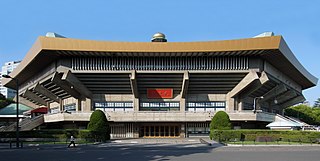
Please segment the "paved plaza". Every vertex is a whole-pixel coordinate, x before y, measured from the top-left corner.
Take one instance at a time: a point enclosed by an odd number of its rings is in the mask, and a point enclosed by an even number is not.
[[[0,153],[0,161],[26,161],[30,160],[37,161],[95,161],[93,160],[101,161],[105,160],[114,161],[123,161],[127,160],[134,161],[165,161],[169,160],[178,161],[230,161],[234,160],[239,161],[318,161],[320,157],[320,146],[316,145],[301,146],[297,145],[293,146],[236,146],[225,146],[218,144],[214,144],[211,146],[204,144],[192,139],[183,141],[179,140],[171,140],[161,141],[155,140],[151,141],[138,139],[139,140],[129,140],[115,141],[108,143],[94,145],[90,144],[86,145],[79,145],[75,148],[67,148],[67,145],[62,144],[50,145],[46,144],[34,145],[25,144],[23,149],[10,149],[1,144]]]

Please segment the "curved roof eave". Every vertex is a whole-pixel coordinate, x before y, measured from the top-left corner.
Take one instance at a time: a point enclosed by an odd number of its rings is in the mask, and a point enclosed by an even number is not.
[[[46,54],[40,51],[55,50],[84,51],[107,52],[211,52],[232,51],[255,50],[266,50],[279,49],[281,52],[304,77],[309,81],[308,85],[302,85],[306,88],[317,84],[317,79],[308,72],[297,60],[281,36],[277,36],[232,40],[197,42],[120,42],[102,41],[84,40],[65,38],[53,38],[40,36],[34,44],[18,67],[11,73],[11,77],[19,77],[23,71],[28,69],[28,67],[34,62],[35,58],[40,57],[41,54]],[[14,86],[12,81],[9,79],[4,79],[3,82],[6,86]]]
[[[288,60],[289,60],[294,67],[308,80],[309,80],[312,85],[313,83],[313,86],[317,85],[318,79],[319,78],[317,78],[307,71],[297,59],[292,52],[283,38],[282,36],[281,39],[279,46],[279,49],[283,55]]]

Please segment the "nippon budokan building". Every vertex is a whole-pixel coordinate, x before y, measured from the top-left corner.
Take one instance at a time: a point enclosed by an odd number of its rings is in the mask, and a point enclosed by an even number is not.
[[[36,41],[20,64],[10,75],[13,79],[4,79],[5,86],[16,89],[15,80],[19,80],[19,102],[35,108],[45,107],[49,108],[49,113],[42,116],[42,126],[46,128],[85,128],[89,121],[91,113],[97,109],[104,111],[107,118],[110,122],[112,138],[165,137],[186,137],[200,135],[208,135],[210,122],[216,111],[223,111],[227,112],[235,129],[246,128],[264,128],[268,123],[273,122],[276,114],[282,114],[284,108],[306,101],[301,90],[316,86],[318,79],[312,75],[301,65],[288,46],[282,36],[275,36],[270,31],[252,38],[232,40],[196,42],[167,42],[164,34],[160,33],[153,35],[151,42],[121,42],[82,40],[67,38],[54,33],[49,33],[45,36],[40,36]]]

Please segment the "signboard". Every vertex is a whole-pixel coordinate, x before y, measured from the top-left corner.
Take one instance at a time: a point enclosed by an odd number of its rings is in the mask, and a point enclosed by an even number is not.
[[[150,99],[161,99],[166,98],[164,99],[169,99],[173,98],[173,89],[171,88],[157,88],[155,89],[147,89],[147,97]]]

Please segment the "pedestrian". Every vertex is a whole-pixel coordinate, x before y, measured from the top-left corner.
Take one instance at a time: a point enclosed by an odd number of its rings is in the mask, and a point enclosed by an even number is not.
[[[75,139],[73,135],[71,135],[70,140],[70,144],[68,145],[68,149],[72,143],[74,148],[75,146]]]

